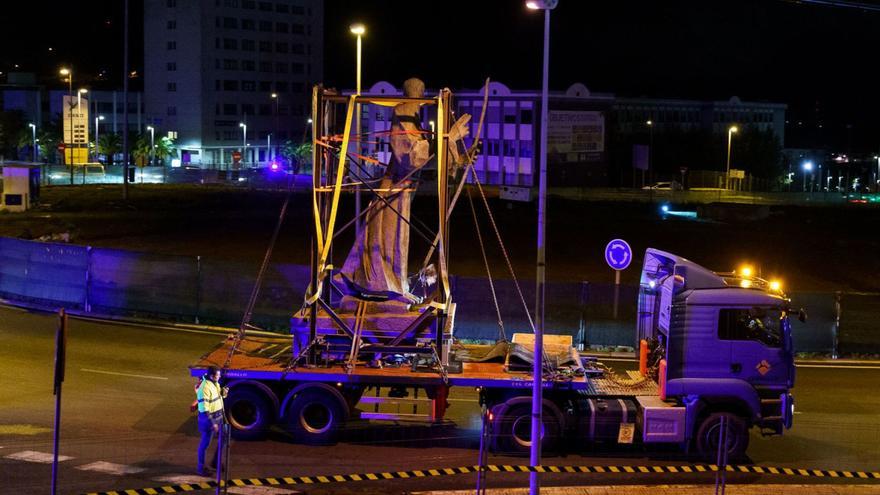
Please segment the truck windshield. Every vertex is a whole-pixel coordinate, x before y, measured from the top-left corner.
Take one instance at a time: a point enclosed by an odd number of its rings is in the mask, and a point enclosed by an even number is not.
[[[746,309],[722,309],[719,313],[719,338],[723,340],[751,340],[758,341],[770,347],[782,347],[782,322],[783,314],[781,310],[776,308],[753,307]]]

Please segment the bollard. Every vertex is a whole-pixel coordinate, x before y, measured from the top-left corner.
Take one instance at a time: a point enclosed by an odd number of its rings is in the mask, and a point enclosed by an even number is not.
[[[647,340],[641,339],[639,347],[639,373],[643,376],[647,375],[648,346]]]

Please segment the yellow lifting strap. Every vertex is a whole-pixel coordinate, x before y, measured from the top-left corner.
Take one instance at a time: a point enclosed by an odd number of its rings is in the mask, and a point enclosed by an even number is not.
[[[327,259],[329,254],[334,232],[342,186],[345,173],[349,142],[351,137],[351,127],[355,103],[356,95],[351,95],[348,104],[346,114],[344,134],[339,156],[338,164],[328,227],[321,248],[321,255],[319,259],[318,266],[319,272],[324,272]],[[317,213],[317,202],[314,206]]]
[[[442,90],[437,99],[437,131],[436,136],[437,142],[438,196],[438,200],[440,204],[440,211],[445,211],[444,207],[446,204],[446,181],[442,180],[447,176],[446,148],[445,117],[444,94]],[[444,301],[448,302],[450,297],[450,293],[445,250],[446,228],[446,219],[442,213],[439,224],[438,235],[439,239],[438,246],[438,256],[440,267],[440,272],[444,294]]]

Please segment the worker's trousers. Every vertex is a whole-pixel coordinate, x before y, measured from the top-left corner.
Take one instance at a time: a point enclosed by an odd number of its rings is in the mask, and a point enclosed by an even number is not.
[[[214,422],[207,413],[198,413],[198,427],[201,437],[198,449],[198,463],[197,465],[198,471],[202,471],[205,465],[206,453],[213,438],[218,436],[219,432],[214,430]],[[209,460],[208,465],[212,466],[216,464],[216,458],[217,444],[215,443],[214,455]]]

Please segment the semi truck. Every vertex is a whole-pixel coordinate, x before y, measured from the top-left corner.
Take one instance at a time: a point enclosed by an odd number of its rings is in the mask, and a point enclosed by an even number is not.
[[[748,273],[714,272],[675,254],[651,248],[645,251],[641,271],[634,336],[639,348],[639,370],[617,375],[595,358],[577,353],[569,336],[544,335],[546,353],[534,357],[534,334],[522,333],[494,345],[462,345],[455,340],[455,292],[448,282],[448,220],[470,170],[468,163],[455,171],[446,152],[453,115],[452,95],[445,89],[436,98],[344,96],[317,86],[313,89],[313,215],[311,279],[302,310],[292,320],[291,335],[274,337],[247,335],[248,324],[192,364],[191,375],[199,378],[210,365],[222,368],[229,393],[224,407],[234,437],[255,440],[276,425],[288,430],[298,442],[335,443],[345,424],[354,420],[442,421],[448,409],[450,388],[467,387],[476,390],[479,404],[488,427],[490,444],[496,451],[523,454],[530,450],[532,366],[543,365],[542,448],[549,452],[564,448],[569,439],[582,446],[592,442],[676,445],[712,457],[722,445],[730,459],[745,455],[751,429],[777,436],[792,426],[794,369],[790,318],[804,318],[803,310],[794,310],[780,287]],[[439,268],[432,280],[422,276],[424,298],[388,306],[400,294],[367,290],[340,274],[331,263],[339,196],[357,175],[347,163],[354,105],[403,105],[427,106],[438,125],[429,135],[436,156],[438,224],[426,261],[433,259]],[[366,209],[388,208],[406,221],[395,223],[394,229],[409,228],[408,207],[393,195],[416,188],[386,183],[379,189],[365,179],[359,183],[377,196]],[[381,235],[381,241],[410,238],[396,231]],[[420,140],[421,130],[410,128],[406,134]],[[465,161],[474,159],[469,149],[460,149]],[[471,180],[481,194],[479,179],[474,173]],[[366,233],[355,242],[371,242]],[[346,114],[344,123],[332,119]]]
[[[573,352],[575,373],[547,379],[544,384],[542,449],[555,452],[564,447],[563,439],[576,439],[578,444],[621,441],[621,430],[629,429],[642,444],[674,444],[710,457],[718,451],[719,429],[725,424],[730,459],[744,455],[752,427],[764,434],[779,435],[792,426],[794,402],[791,390],[795,381],[790,319],[803,313],[792,310],[789,299],[761,279],[713,272],[674,254],[650,248],[645,252],[639,291],[637,331],[642,350],[640,370],[620,379],[597,366],[596,359]],[[292,367],[278,356],[291,352],[291,338],[247,337],[237,343],[238,349],[227,366],[223,381],[230,389],[226,402],[227,417],[235,438],[257,439],[276,424],[289,430],[297,440],[306,443],[333,443],[346,422],[354,419],[442,421],[447,409],[450,387],[475,388],[490,420],[490,442],[496,451],[525,454],[530,447],[531,370],[516,370],[510,360],[460,362],[454,349],[446,374],[416,365],[348,368],[330,359],[313,367]],[[191,366],[193,376],[200,377],[208,366],[222,366],[235,342],[229,338]],[[571,346],[570,338],[546,335],[547,345]],[[405,406],[407,413],[381,411],[380,405]],[[479,346],[468,346],[468,354],[479,355]],[[328,356],[335,351],[327,344]]]

